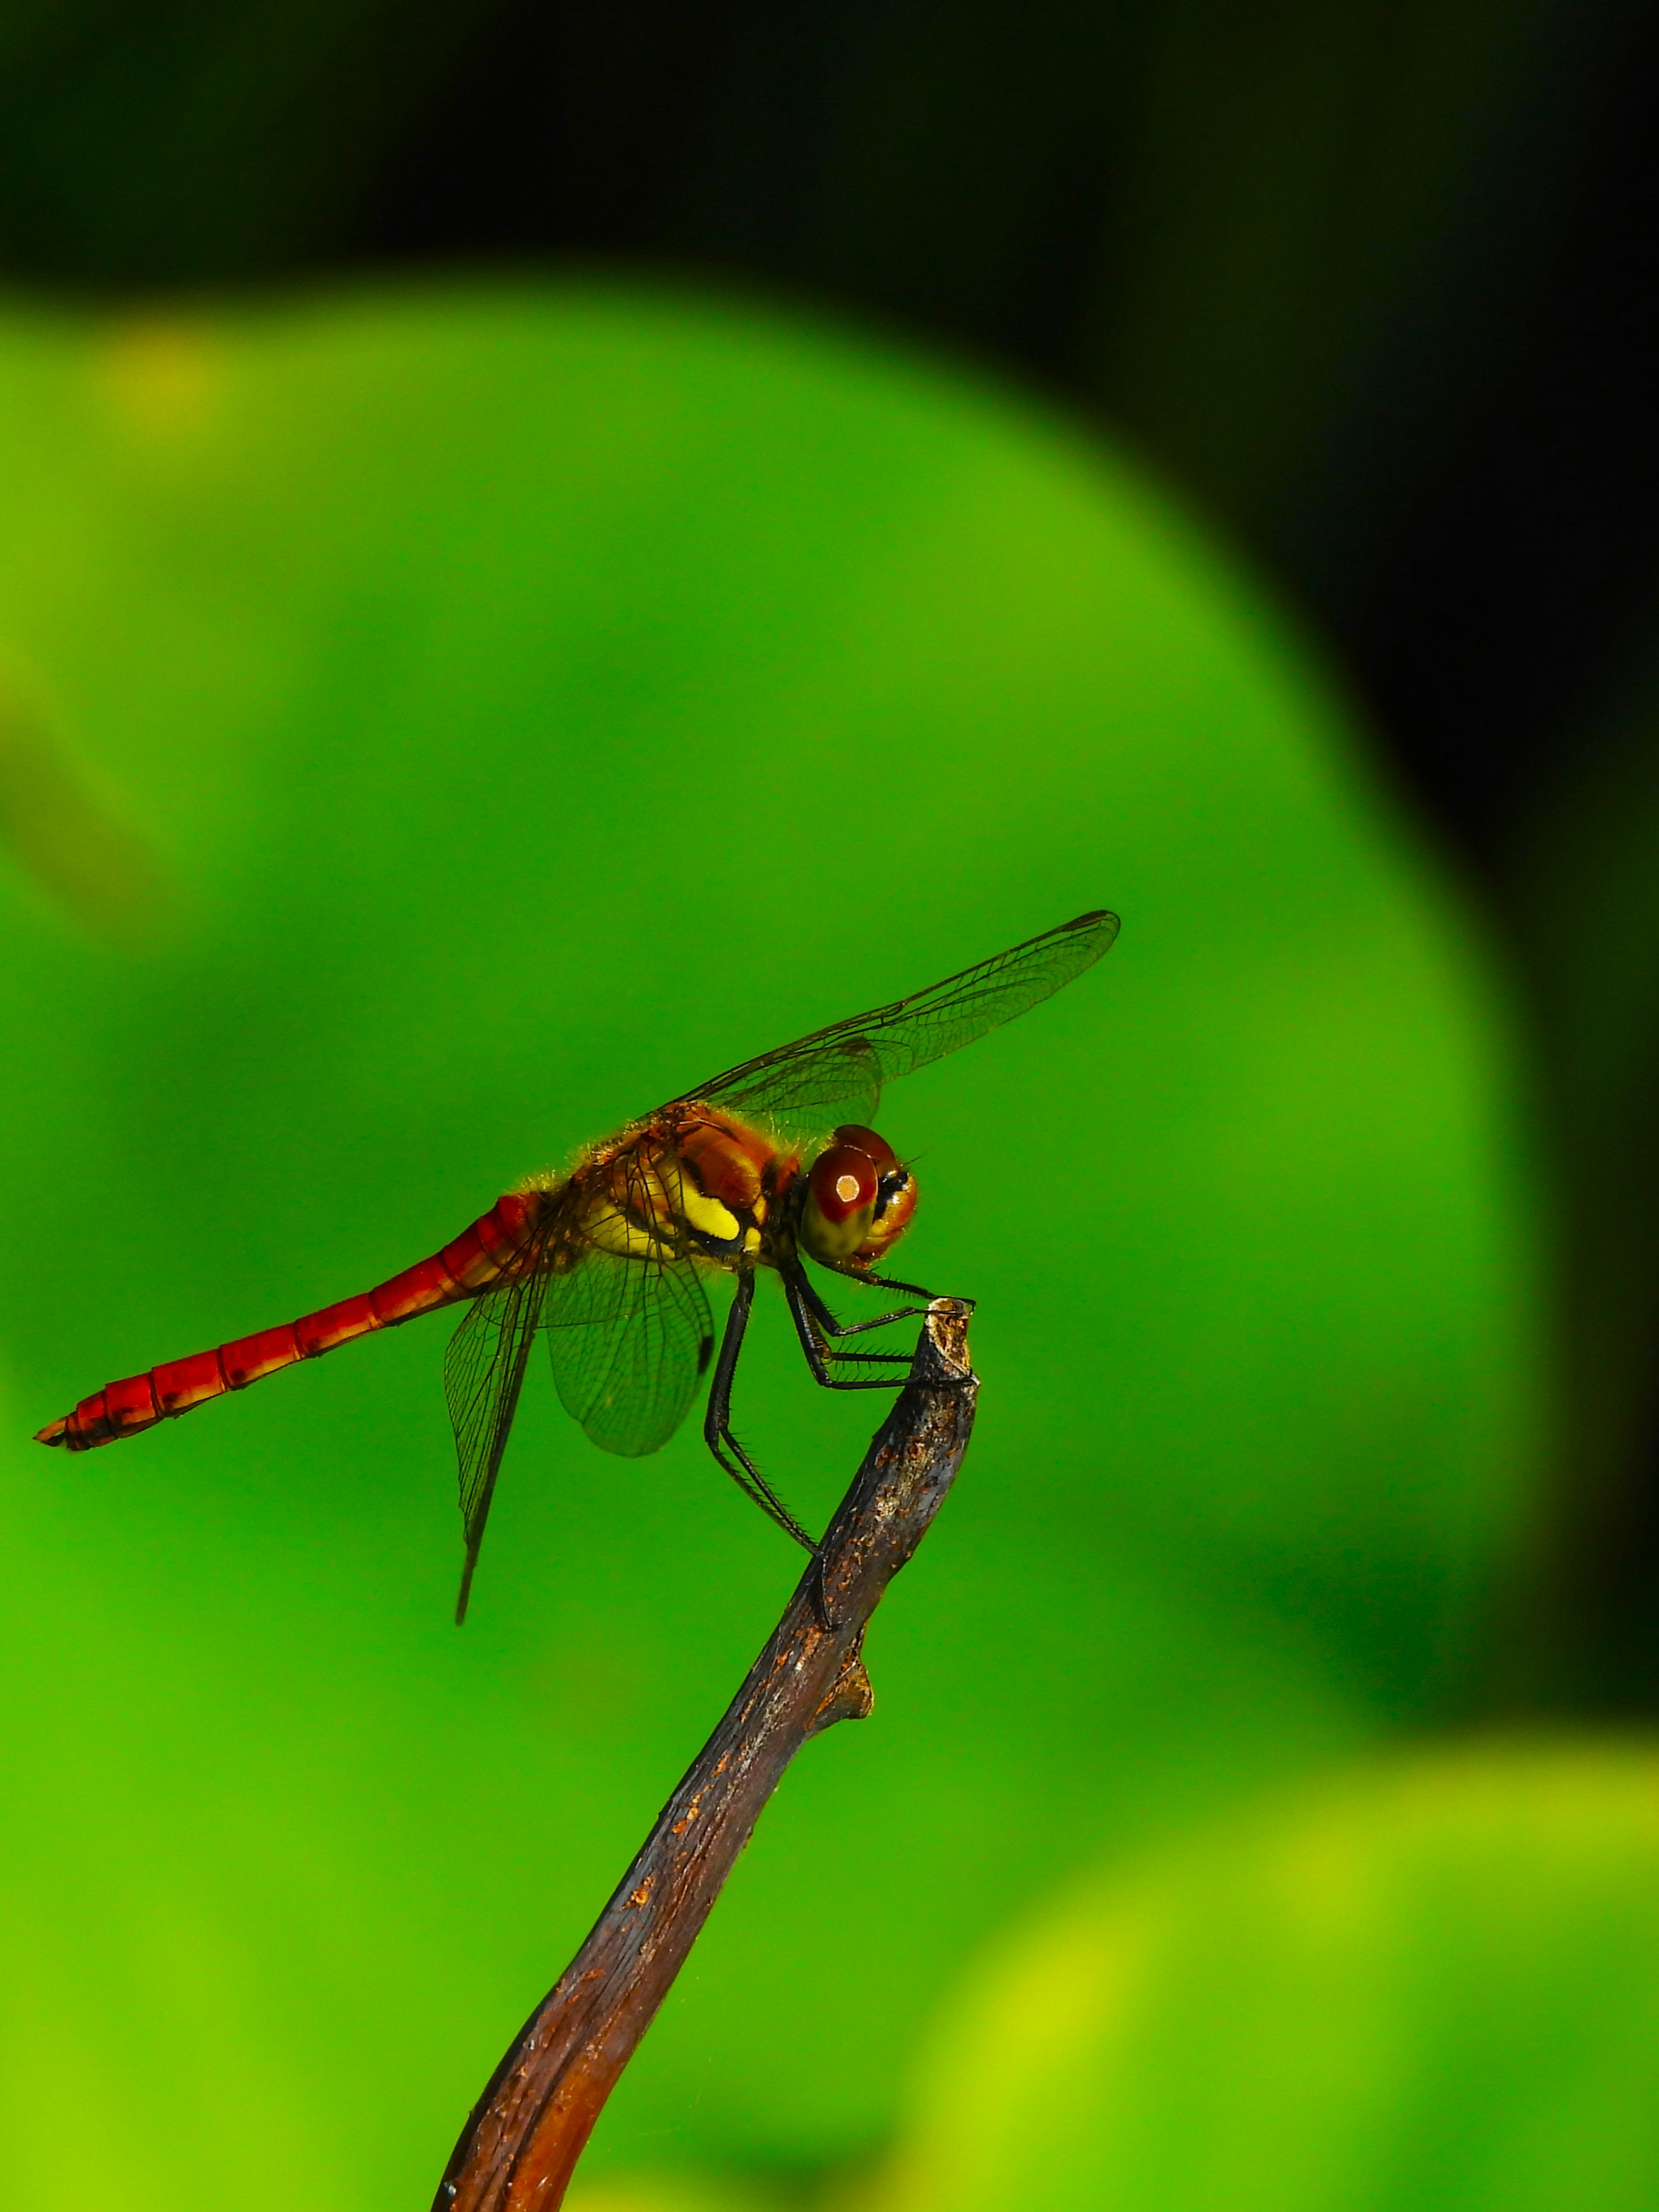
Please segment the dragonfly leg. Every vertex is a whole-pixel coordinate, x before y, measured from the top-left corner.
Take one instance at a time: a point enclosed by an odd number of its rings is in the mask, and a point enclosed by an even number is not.
[[[817,1553],[817,1545],[769,1485],[732,1433],[730,1420],[731,1389],[753,1299],[754,1279],[750,1272],[738,1274],[736,1291],[711,1382],[704,1423],[705,1440],[718,1465],[778,1527],[810,1553]]]
[[[897,1389],[902,1387],[906,1374],[895,1374],[884,1377],[842,1378],[831,1374],[831,1366],[843,1363],[866,1365],[877,1363],[908,1370],[913,1357],[908,1353],[836,1352],[824,1340],[830,1334],[839,1338],[863,1333],[864,1329],[908,1317],[917,1310],[908,1309],[871,1323],[842,1328],[816,1294],[798,1261],[784,1264],[781,1271],[790,1310],[810,1370],[821,1387],[837,1389]]]
[[[820,1627],[827,1634],[832,1631],[835,1625],[830,1604],[825,1575],[823,1551],[821,1547],[815,1551],[811,1570],[813,1608]]]
[[[913,1284],[848,1267],[836,1268],[834,1272],[844,1274],[849,1279],[918,1297],[932,1303],[939,1294]],[[959,1302],[972,1307],[976,1302],[969,1297],[960,1297]],[[878,1322],[867,1326],[879,1326]]]
[[[787,1285],[797,1290],[801,1304],[811,1316],[820,1335],[840,1340],[878,1329],[905,1319],[924,1316],[927,1306],[906,1306],[866,1321],[850,1324],[839,1322],[811,1283],[798,1257],[781,1269]],[[903,1289],[904,1285],[884,1284],[880,1286]],[[867,1282],[877,1279],[859,1277],[851,1279]],[[859,1357],[879,1357],[883,1355],[868,1354]],[[930,1294],[920,1292],[924,1298]]]

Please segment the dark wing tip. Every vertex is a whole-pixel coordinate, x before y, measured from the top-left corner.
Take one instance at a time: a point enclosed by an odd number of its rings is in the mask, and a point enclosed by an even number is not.
[[[1103,951],[1115,938],[1121,927],[1120,917],[1109,909],[1096,909],[1083,914],[1066,924],[1060,926],[1064,932],[1100,931],[1106,941],[1100,949]]]
[[[464,1626],[468,1610],[471,1588],[481,1551],[483,1530],[481,1526],[469,1539],[453,1616],[454,1625],[459,1628]]]

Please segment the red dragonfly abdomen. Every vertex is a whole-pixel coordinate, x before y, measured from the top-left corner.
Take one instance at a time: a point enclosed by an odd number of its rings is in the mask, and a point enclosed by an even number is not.
[[[521,1249],[526,1227],[542,1208],[543,1193],[507,1194],[444,1249],[372,1290],[288,1323],[111,1383],[38,1433],[38,1442],[84,1450],[125,1437],[347,1342],[477,1293],[501,1274]]]

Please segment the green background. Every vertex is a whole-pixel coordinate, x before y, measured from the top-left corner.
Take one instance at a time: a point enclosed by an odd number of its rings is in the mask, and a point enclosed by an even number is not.
[[[20,2207],[422,2203],[498,2051],[563,1962],[779,1611],[796,1563],[687,1434],[644,1463],[595,1454],[532,1375],[465,1632],[447,1625],[459,1546],[439,1374],[445,1323],[418,1324],[88,1459],[47,1458],[27,1433],[104,1380],[360,1290],[450,1238],[503,1188],[711,1071],[1104,902],[1125,917],[1111,957],[1050,1006],[891,1092],[881,1123],[922,1182],[906,1267],[975,1297],[981,1420],[957,1493],[871,1635],[877,1716],[807,1750],[595,2139],[592,2166],[745,2172],[790,2190],[869,2159],[897,2124],[906,2055],[974,1948],[1083,1862],[1122,1852],[1466,1698],[1530,1534],[1542,1435],[1536,1227],[1503,990],[1468,915],[1363,758],[1352,717],[1307,641],[1141,468],[1006,394],[823,327],[670,291],[538,285],[85,319],[15,309],[0,325],[5,879],[3,1211],[5,1974],[0,2105]],[[821,1520],[857,1462],[870,1406],[813,1392],[768,1299],[741,1378],[743,1431],[793,1504]]]

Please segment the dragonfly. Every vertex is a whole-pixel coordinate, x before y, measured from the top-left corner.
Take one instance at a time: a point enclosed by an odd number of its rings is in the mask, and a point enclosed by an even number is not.
[[[77,1452],[125,1438],[346,1343],[459,1302],[468,1305],[445,1358],[445,1391],[458,1451],[465,1558],[454,1619],[464,1621],[496,1482],[537,1337],[544,1338],[561,1403],[601,1450],[630,1458],[656,1452],[677,1432],[712,1362],[703,1437],[717,1464],[778,1527],[811,1553],[817,1544],[773,1487],[732,1427],[732,1387],[761,1270],[779,1277],[812,1380],[836,1390],[900,1387],[911,1355],[847,1348],[849,1340],[924,1312],[931,1292],[877,1271],[914,1220],[919,1195],[915,1171],[872,1127],[886,1083],[954,1052],[1037,1005],[1091,967],[1115,942],[1118,917],[1096,909],[906,997],[830,1024],[725,1071],[585,1149],[565,1173],[526,1178],[439,1252],[369,1291],[283,1325],[107,1384],[37,1433],[38,1442]],[[854,1323],[839,1320],[806,1272],[805,1261],[850,1282],[921,1301]],[[708,1283],[724,1273],[735,1283],[717,1355]]]

